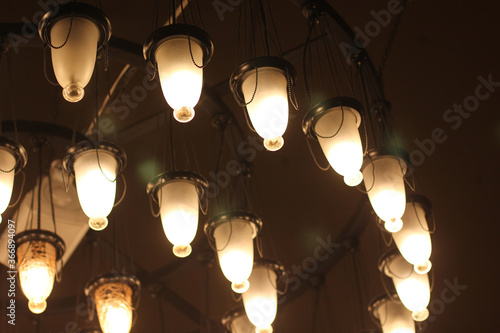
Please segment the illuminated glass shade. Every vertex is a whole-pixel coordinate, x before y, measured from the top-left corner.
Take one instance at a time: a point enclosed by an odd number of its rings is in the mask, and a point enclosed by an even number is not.
[[[402,219],[403,221],[403,227],[399,232],[393,233],[394,240],[400,252],[409,263],[413,264],[416,272],[421,274],[425,274],[430,270],[432,265],[429,260],[432,250],[432,245],[426,217],[427,216],[428,208],[423,203],[415,201],[411,201],[407,203],[405,212]]]
[[[143,47],[144,56],[150,66],[158,71],[163,93],[168,104],[173,110],[174,118],[178,121],[184,123],[191,121],[195,115],[194,109],[200,98],[203,82],[203,68],[211,59],[213,52],[213,43],[206,32],[192,25],[180,24],[173,24],[156,29],[148,38]]]
[[[100,325],[103,333],[129,333],[131,329],[133,316],[132,299],[132,288],[126,284],[119,282],[111,282],[98,287],[95,292],[95,304]]]
[[[363,176],[360,171],[363,161],[363,150],[358,128],[361,121],[360,113],[356,110],[361,110],[361,104],[352,98],[340,97],[326,100],[312,108],[304,118],[302,127],[305,134],[310,137],[318,140],[325,155],[333,169],[339,174],[343,176],[346,184],[350,186],[356,186],[362,181]]]
[[[208,186],[208,182],[200,175],[187,171],[170,171],[159,175],[149,182],[147,188],[147,192],[155,202],[159,204],[162,222],[165,234],[170,242],[174,245],[173,252],[177,257],[186,257],[191,253],[192,249],[190,244],[193,240],[197,232],[198,224],[200,200],[206,199],[204,195]]]
[[[383,258],[379,267],[386,275],[392,279],[399,297],[404,306],[412,312],[413,319],[417,321],[422,321],[428,318],[429,312],[427,308],[430,300],[430,288],[428,274],[419,274],[415,272],[412,265],[405,260],[399,253],[392,253]]]
[[[248,290],[249,284],[248,279],[252,271],[254,255],[253,239],[256,237],[258,227],[261,223],[260,219],[253,215],[248,213],[230,213],[219,215],[213,218],[205,227],[206,232],[213,235],[220,265],[223,273],[228,280],[232,282],[232,289],[238,293],[242,293]]]
[[[197,191],[194,184],[188,181],[174,181],[167,184],[162,187],[160,196],[161,200],[161,217],[165,233],[168,239],[174,246],[173,250],[175,255],[181,257],[187,257],[191,252],[191,248],[190,244],[193,240],[196,234],[198,223],[199,200]]]
[[[187,36],[175,36],[177,37],[164,42],[159,46],[156,52],[156,57],[161,84],[164,95],[167,102],[174,111],[174,116],[177,121],[182,122],[188,122],[194,118],[195,114],[194,108],[198,102],[201,94],[203,79],[203,69],[196,66],[193,61],[197,64],[203,64],[203,52],[201,46],[192,40],[191,43],[191,55],[189,41]]]
[[[266,261],[262,263],[258,261],[255,265],[249,280],[250,286],[248,290],[243,295],[243,301],[246,312],[249,319],[256,327],[256,333],[269,333],[273,331],[271,324],[272,324],[276,316],[277,310],[277,281],[278,279],[277,270],[274,269],[273,265],[269,265]]]
[[[95,305],[101,329],[103,333],[129,333],[131,329],[133,321],[134,303],[140,291],[140,282],[136,277],[127,275],[110,274],[106,274],[96,278],[88,283],[85,289],[85,293],[89,298],[91,303]]]
[[[242,89],[245,100],[248,113],[253,126],[258,134],[264,139],[264,146],[269,150],[277,150],[281,148],[284,142],[282,136],[285,132],[288,122],[288,102],[287,79],[280,70],[272,67],[258,68],[258,80],[256,83],[256,70],[249,73],[247,78],[242,82]],[[252,102],[251,100],[257,83],[257,89]]]
[[[225,328],[227,332],[234,333],[255,333],[256,329],[254,325],[250,322],[243,308],[238,308],[233,310],[232,310],[225,314],[222,319],[222,323]]]
[[[98,48],[109,40],[111,27],[108,19],[102,11],[95,7],[80,3],[72,3],[60,6],[55,9],[46,13],[40,23],[39,32],[43,41],[51,46],[52,62],[56,79],[63,89],[63,97],[70,102],[78,102],[84,97],[84,89],[92,77]]]
[[[263,138],[265,148],[270,151],[275,151],[280,149],[284,145],[283,135],[287,127],[289,114],[288,105],[289,85],[293,84],[296,75],[293,66],[281,58],[273,57],[260,57],[248,61],[240,65],[233,73],[230,79],[230,87],[236,100],[241,104],[245,106],[251,123],[257,134]]]
[[[64,242],[56,235],[47,231],[35,230],[28,230],[16,236],[18,265],[19,278],[21,287],[24,294],[28,300],[28,306],[31,312],[38,314],[44,312],[47,306],[46,300],[50,295],[53,288],[56,271],[56,260],[60,258],[64,251]]]
[[[406,172],[406,163],[395,155],[382,154],[374,155],[378,152],[370,152],[375,154],[365,160],[362,170],[364,183],[367,190],[369,199],[374,210],[378,217],[385,222],[385,228],[390,232],[396,232],[400,230],[403,224],[401,219],[404,213],[406,205],[405,185],[403,176]]]
[[[126,164],[126,156],[123,150],[118,146],[111,143],[102,141],[98,147],[89,146],[87,142],[81,142],[74,147],[69,149],[63,161],[64,170],[75,176],[76,187],[79,201],[83,211],[89,218],[89,226],[95,230],[102,230],[107,227],[108,221],[107,217],[113,208],[116,194],[116,179],[118,174],[122,171]]]
[[[382,328],[382,333],[415,333],[415,324],[410,311],[402,304],[399,301],[391,300],[387,295],[374,301],[370,307],[370,311],[375,319],[379,321]]]
[[[113,207],[115,199],[116,189],[116,184],[115,180],[117,171],[117,162],[113,154],[103,150],[98,150],[99,158],[98,164],[96,150],[90,150],[80,154],[75,160],[74,165],[76,185],[79,199],[82,208],[84,212],[89,218],[89,224],[92,229],[97,230],[103,230],[107,225],[107,218]]]
[[[14,169],[16,164],[16,160],[15,156],[11,150],[0,146],[0,212],[1,215],[7,208],[10,202],[11,197],[12,193],[15,173]],[[0,217],[0,223],[2,220],[0,215]]]

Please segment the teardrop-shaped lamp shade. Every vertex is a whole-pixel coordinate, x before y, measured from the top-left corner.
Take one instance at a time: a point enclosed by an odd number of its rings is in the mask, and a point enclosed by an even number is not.
[[[180,257],[185,257],[190,254],[191,250],[190,244],[193,240],[196,234],[198,226],[199,210],[199,202],[197,190],[193,182],[184,180],[173,180],[162,186],[159,195],[161,218],[165,234],[167,238],[174,246],[174,254]]]
[[[96,60],[97,48],[100,37],[100,33],[98,28],[94,22],[82,17],[74,16],[71,24],[71,17],[65,18],[55,22],[50,32],[51,38],[51,43],[55,48],[51,49],[53,67],[57,81],[63,88],[63,95],[65,99],[71,102],[77,102],[83,98],[84,90],[92,76]],[[63,46],[60,48],[56,47]]]
[[[7,208],[10,202],[12,194],[15,172],[14,168],[16,164],[16,160],[11,150],[3,148],[0,148],[0,212],[1,215]]]

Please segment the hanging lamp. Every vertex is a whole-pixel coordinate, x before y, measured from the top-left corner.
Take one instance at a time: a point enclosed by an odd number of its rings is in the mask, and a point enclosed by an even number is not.
[[[34,229],[36,230],[27,230],[15,236],[15,242],[17,246],[17,256],[19,279],[22,290],[28,301],[28,306],[31,312],[38,314],[44,312],[47,306],[46,300],[51,294],[57,272],[56,271],[56,262],[60,260],[64,253],[65,249],[64,241],[56,234],[46,230]]]
[[[289,114],[289,92],[296,80],[296,72],[293,66],[284,59],[277,57],[266,56],[252,59],[240,65],[232,74],[229,82],[232,93],[239,104],[246,107],[247,114],[254,129],[264,140],[263,144],[268,151],[275,151],[281,149],[284,143],[283,135],[287,127]]]
[[[411,313],[399,300],[396,294],[390,296],[386,295],[381,296],[373,300],[369,306],[368,310],[372,316],[380,325],[382,329],[382,333],[415,333],[415,324]]]
[[[368,156],[365,157],[361,171],[363,174],[363,180],[371,204],[375,212],[384,223],[386,230],[393,233],[401,230],[403,223],[401,219],[405,211],[406,204],[405,183],[404,177],[409,166],[408,159],[403,156],[407,156],[403,151],[395,150],[393,152],[387,149],[376,149],[368,152]]]
[[[348,97],[338,97],[325,100],[312,108],[306,115],[302,123],[302,127],[304,134],[308,137],[319,141],[321,147],[329,163],[336,172],[344,177],[344,182],[349,186],[356,186],[363,180],[363,175],[360,171],[363,161],[363,149],[358,129],[361,122],[360,112],[363,106],[356,100]]]
[[[427,308],[430,300],[430,288],[429,279],[427,274],[419,274],[414,270],[412,265],[406,261],[402,255],[396,250],[389,252],[380,259],[378,266],[379,270],[392,279],[399,298],[406,308],[412,312],[412,316],[415,321],[424,321],[429,316],[429,312]]]
[[[405,212],[402,218],[403,226],[401,230],[392,234],[394,241],[403,257],[414,266],[415,271],[420,274],[424,274],[430,271],[432,265],[429,259],[432,251],[432,246],[430,232],[427,221],[431,214],[431,204],[429,200],[423,196],[419,195],[408,196]]]
[[[116,180],[118,176],[123,170],[126,164],[126,155],[123,149],[116,145],[109,142],[102,141],[97,145],[89,145],[88,142],[82,142],[69,149],[63,161],[64,170],[75,177],[77,191],[80,204],[84,212],[89,218],[89,226],[94,230],[98,231],[106,228],[108,221],[107,217],[113,208],[116,194]]]
[[[97,51],[108,43],[111,36],[111,25],[107,16],[99,9],[93,6],[75,1],[64,5],[58,5],[44,15],[39,24],[39,34],[44,44],[51,47],[52,62],[56,78],[59,84],[63,89],[63,97],[70,102],[78,102],[84,97],[84,89],[91,79],[95,66]]]
[[[213,43],[209,35],[203,30],[195,26],[186,24],[173,24],[156,29],[148,38],[144,45],[143,50],[144,57],[147,61],[149,66],[159,73],[162,90],[166,101],[173,110],[174,119],[182,123],[190,122],[196,114],[194,108],[200,99],[203,83],[203,69],[208,63],[212,57],[214,49]]]
[[[0,213],[3,214],[8,207],[12,196],[15,174],[24,169],[27,163],[28,156],[24,147],[17,142],[9,138],[0,135]],[[0,216],[0,224],[2,221],[1,214]]]
[[[187,171],[170,171],[157,176],[148,184],[147,191],[151,199],[158,203],[160,210],[161,218],[165,234],[168,240],[174,245],[173,252],[177,257],[186,257],[191,253],[192,249],[190,244],[193,240],[196,234],[198,226],[199,208],[206,199],[205,193],[208,187],[208,182],[201,176],[195,173]]]
[[[237,308],[227,312],[222,318],[221,322],[224,328],[227,333],[255,333],[255,327],[249,320],[245,312],[245,308]]]
[[[284,275],[284,267],[275,261],[260,259],[255,262],[251,275],[249,279],[250,287],[242,296],[245,310],[248,318],[256,327],[255,333],[269,333],[273,332],[272,324],[277,314],[278,296],[278,282]]]
[[[140,292],[141,283],[135,276],[129,275],[106,274],[97,277],[89,282],[85,288],[85,294],[92,305],[92,312],[95,307],[98,317],[99,323],[103,333],[129,333],[133,323],[133,317],[134,307]]]
[[[262,222],[260,218],[251,213],[243,211],[231,211],[219,214],[211,218],[205,225],[205,232],[211,244],[216,249],[221,269],[225,277],[233,284],[231,286],[234,292],[241,293],[247,291],[250,285],[248,280],[252,271],[254,255],[254,249],[253,240],[258,234],[262,226]]]

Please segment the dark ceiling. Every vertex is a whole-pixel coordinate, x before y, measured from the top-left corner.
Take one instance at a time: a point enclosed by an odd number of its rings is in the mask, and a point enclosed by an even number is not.
[[[427,142],[436,128],[444,130],[446,139],[425,156],[416,171],[425,194],[433,203],[437,228],[432,237],[434,283],[431,299],[431,319],[425,326],[425,333],[490,331],[498,326],[493,315],[500,292],[498,285],[498,248],[499,224],[497,158],[500,146],[499,83],[491,86],[490,96],[481,101],[476,111],[465,114],[460,123],[443,118],[447,111],[475,94],[482,76],[500,82],[499,1],[409,1],[383,73],[386,94],[407,152],[420,149],[419,142]],[[125,199],[111,214],[111,226],[101,233],[90,231],[65,266],[62,283],[55,285],[45,313],[37,317],[29,314],[23,294],[18,294],[17,323],[15,328],[8,325],[2,303],[0,332],[77,332],[76,327],[91,327],[82,312],[74,310],[83,300],[83,286],[93,275],[111,269],[109,259],[115,239],[121,254],[121,263],[140,278],[143,285],[136,323],[131,332],[220,332],[215,324],[209,329],[202,319],[207,313],[211,322],[218,323],[223,313],[237,305],[216,261],[212,261],[202,226],[207,218],[202,216],[192,255],[186,259],[175,258],[163,233],[160,221],[151,214],[145,189],[149,178],[162,171],[162,153],[165,143],[164,113],[168,107],[158,86],[126,114],[105,113],[114,124],[106,135],[126,149],[129,162],[124,172],[129,186]],[[296,90],[300,108],[291,114],[283,149],[274,153],[261,151],[249,158],[254,167],[252,178],[253,209],[264,221],[264,249],[267,256],[277,257],[291,273],[313,255],[319,239],[348,239],[359,233],[359,245],[352,250],[335,252],[325,264],[308,275],[315,278],[302,280],[280,306],[274,326],[275,332],[345,332],[360,332],[376,328],[366,312],[369,301],[383,292],[376,261],[386,250],[365,195],[344,185],[342,179],[332,171],[321,172],[310,157],[300,122],[309,108],[300,75]],[[231,130],[238,140],[255,136],[246,126],[241,107],[237,106],[225,83],[236,65],[235,51],[238,10],[224,12],[222,21],[214,8],[215,1],[199,0],[207,31],[214,40],[215,54],[204,75],[206,86],[194,120],[187,125],[174,124],[178,148],[187,137],[192,141],[201,173],[210,181],[219,146],[219,132],[211,126],[211,115],[228,110],[235,116]],[[35,36],[26,39],[12,55],[12,83],[8,78],[8,61],[2,61],[0,100],[3,119],[10,120],[13,106],[18,119],[52,122],[84,131],[92,121],[94,109],[92,82],[83,101],[75,105],[62,100],[59,87],[53,87],[44,79],[41,41]],[[113,82],[127,61],[138,68],[122,94],[142,84],[146,74],[139,48],[152,30],[153,1],[103,0],[103,9],[112,22],[114,36],[129,42],[129,53],[121,52],[117,43],[110,50],[109,72],[100,76],[99,94],[101,101],[106,92],[106,81]],[[272,6],[283,50],[299,48],[306,40],[307,22],[295,0],[272,0]],[[393,1],[374,0],[370,1],[328,1],[355,31],[374,21],[374,13],[386,8]],[[1,23],[21,23],[35,19],[44,11],[37,1],[2,1]],[[392,27],[390,23],[368,42],[367,49],[374,63],[378,67]],[[20,139],[29,151],[31,160],[27,170],[27,188],[33,185],[36,159],[29,138],[32,133],[20,131]],[[62,158],[67,141],[54,139],[54,158]],[[2,266],[0,300],[7,302],[6,269]],[[300,51],[288,53],[288,60],[301,72]],[[236,157],[229,146],[225,149],[222,166]],[[443,302],[453,284],[463,286],[454,290],[456,297],[451,301]],[[160,20],[167,20],[167,2],[161,2]],[[2,24],[2,33],[17,25]]]

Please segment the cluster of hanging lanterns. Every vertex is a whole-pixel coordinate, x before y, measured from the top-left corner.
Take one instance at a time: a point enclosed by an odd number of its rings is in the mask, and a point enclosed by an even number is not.
[[[404,176],[410,167],[406,156],[398,151],[380,149],[370,150],[363,159],[363,148],[359,132],[363,107],[355,98],[338,97],[325,100],[312,108],[303,120],[302,127],[306,136],[318,141],[328,162],[348,186],[356,186],[363,181],[372,207],[392,236],[401,254],[392,251],[381,259],[378,269],[393,280],[398,296],[378,298],[370,307],[371,313],[381,324],[384,333],[414,333],[414,321],[425,321],[429,313],[430,287],[428,273],[432,266],[429,259],[432,249],[427,221],[430,213],[430,202],[421,196],[406,196]],[[262,227],[262,220],[252,213],[244,211],[227,211],[214,216],[205,225],[205,233],[216,251],[222,272],[229,281],[234,292],[242,294],[244,309],[231,312],[223,321],[226,328],[234,333],[253,331],[257,333],[270,333],[277,312],[278,296],[277,284],[284,271],[282,266],[272,261],[254,260],[254,241]],[[89,5],[73,2],[46,13],[40,23],[39,32],[43,42],[50,47],[54,72],[66,100],[70,102],[80,102],[93,73],[98,50],[107,45],[111,35],[111,27],[108,17],[99,9]],[[193,120],[203,85],[203,70],[213,55],[213,42],[205,31],[189,24],[171,24],[154,31],[144,44],[143,51],[148,64],[158,73],[163,93],[177,121],[184,123]],[[271,152],[282,148],[289,115],[290,91],[296,80],[295,68],[283,58],[268,56],[254,58],[241,64],[231,75],[230,88],[237,102],[244,107],[252,127],[263,140],[264,147]],[[106,141],[93,145],[79,144],[69,150],[64,160],[64,170],[74,176],[81,206],[93,230],[103,230],[108,224],[107,217],[113,208],[116,194],[116,181],[126,164],[126,155],[120,147]],[[173,246],[173,253],[179,257],[188,257],[198,226],[199,212],[208,184],[202,176],[188,171],[170,171],[157,176],[148,184],[147,193],[158,204],[165,235]],[[56,262],[62,257],[65,247],[61,237],[45,230],[28,230],[16,236],[20,282],[32,313],[44,312],[57,273]],[[92,280],[84,290],[95,307],[103,333],[128,333],[132,327],[134,304],[140,290],[140,282],[133,276],[107,274]],[[24,148],[11,140],[0,137],[0,211],[4,212],[10,201],[15,173],[26,165],[26,154]]]

